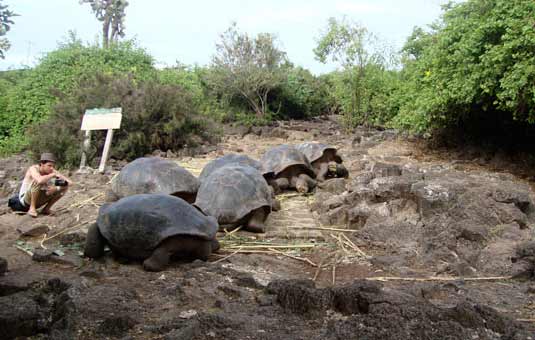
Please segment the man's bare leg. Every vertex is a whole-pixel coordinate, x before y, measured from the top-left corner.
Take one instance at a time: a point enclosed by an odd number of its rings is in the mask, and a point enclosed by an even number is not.
[[[63,186],[65,187],[60,187],[60,191],[56,192],[52,195],[52,197],[48,203],[47,203],[42,211],[42,213],[46,215],[50,215],[51,214],[51,210],[50,210],[53,205],[67,192],[68,188],[67,186]]]
[[[30,205],[29,209],[27,213],[32,217],[37,217],[38,215],[36,208],[36,206],[39,194],[39,190],[32,190],[31,193]]]

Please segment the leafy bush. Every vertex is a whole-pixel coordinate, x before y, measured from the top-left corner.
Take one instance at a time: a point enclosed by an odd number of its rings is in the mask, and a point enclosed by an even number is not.
[[[176,150],[187,145],[193,146],[211,138],[207,121],[202,119],[196,112],[190,95],[181,86],[162,84],[153,79],[137,82],[133,76],[119,78],[106,75],[97,75],[84,81],[73,94],[66,96],[60,93],[55,94],[58,101],[48,119],[36,125],[31,131],[31,150],[35,155],[47,150],[56,153],[64,165],[75,166],[80,162],[82,135],[80,131],[81,119],[86,109],[98,107],[123,107],[123,117],[121,129],[116,131],[110,157],[130,160],[144,155],[156,149],[165,150]],[[94,158],[103,146],[105,132],[101,131],[93,134],[93,147],[88,156],[90,160]]]
[[[292,65],[286,65],[286,78],[282,84],[273,90],[269,98],[270,106],[271,111],[276,113],[279,118],[287,118],[298,119],[309,118],[324,113],[328,110],[328,89],[326,84],[322,82],[307,70],[300,67],[295,67]]]
[[[204,104],[207,98],[206,98],[204,85],[202,81],[202,76],[203,72],[202,68],[197,66],[191,67],[181,64],[179,64],[174,67],[166,68],[158,71],[158,78],[160,83],[164,84],[181,86],[181,87],[189,92],[196,107],[201,108]]]
[[[534,31],[535,3],[531,0],[508,1],[504,0],[470,0],[465,2],[447,5],[441,22],[431,27],[430,33],[417,28],[405,46],[406,59],[404,71],[405,75],[404,94],[397,93],[401,96],[407,96],[411,100],[402,100],[399,116],[394,120],[401,125],[416,125],[421,130],[429,130],[464,125],[470,121],[473,126],[484,126],[487,120],[494,119],[503,122],[522,122],[526,124],[535,124],[535,53],[535,29]]]
[[[220,36],[220,40],[216,45],[216,53],[213,57],[211,68],[205,79],[219,99],[230,101],[237,99],[246,102],[249,108],[253,110],[257,117],[262,120],[268,112],[268,99],[269,93],[283,82],[284,76],[281,67],[286,60],[286,53],[278,48],[276,36],[268,33],[261,33],[252,38],[246,33],[239,32],[235,23]]]
[[[102,49],[95,46],[85,46],[73,36],[69,42],[61,44],[58,49],[47,54],[35,68],[28,71],[27,76],[4,93],[0,102],[4,101],[5,109],[2,114],[2,123],[0,127],[0,153],[15,151],[28,144],[25,132],[28,127],[47,118],[57,99],[53,92],[60,92],[65,96],[72,94],[77,88],[79,83],[97,73],[101,73],[111,75],[132,74],[135,79],[142,80],[153,76],[154,70],[152,57],[143,50],[135,46],[133,41],[115,44],[108,49]]]
[[[354,79],[355,71],[351,69],[333,72],[322,78],[328,89],[325,101],[326,105],[330,112],[342,113],[348,126],[355,126],[361,124],[376,126],[381,126],[385,125],[398,113],[399,105],[396,100],[392,95],[400,86],[400,79],[397,71],[387,70],[383,66],[376,64],[367,64],[363,69],[359,84],[358,99],[351,83]],[[359,111],[354,111],[356,99],[359,101]]]

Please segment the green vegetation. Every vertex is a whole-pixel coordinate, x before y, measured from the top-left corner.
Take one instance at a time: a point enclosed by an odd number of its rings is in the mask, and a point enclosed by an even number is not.
[[[156,78],[138,81],[132,75],[124,76],[116,76],[98,74],[81,82],[75,92],[68,96],[58,95],[58,100],[49,118],[34,126],[31,130],[30,146],[33,153],[37,155],[47,150],[56,153],[62,164],[70,166],[78,165],[80,160],[80,147],[83,138],[80,129],[80,122],[86,108],[103,107],[123,107],[122,127],[114,135],[114,145],[111,156],[120,159],[132,160],[149,153],[156,149],[165,150],[178,150],[186,145],[192,146],[212,138],[206,121],[197,113],[189,92],[178,85],[163,84]],[[97,156],[97,150],[102,148],[105,131],[96,131],[96,137],[88,156],[89,160]]]
[[[275,37],[268,33],[262,33],[253,38],[247,34],[239,32],[235,23],[220,37],[221,41],[216,46],[217,52],[213,59],[211,70],[208,74],[207,81],[216,95],[224,98],[228,101],[243,100],[254,112],[259,119],[265,118],[268,111],[268,94],[275,88],[284,82],[284,74],[281,66],[286,58],[285,53],[276,47]]]
[[[313,52],[319,61],[337,63],[339,70],[317,76],[291,62],[272,34],[266,33],[250,36],[233,25],[221,35],[210,66],[178,65],[156,70],[152,57],[133,41],[119,42],[127,1],[112,1],[119,6],[109,11],[97,6],[100,1],[83,1],[89,3],[108,34],[102,46],[84,45],[74,36],[44,57],[36,67],[24,70],[0,72],[0,154],[7,154],[30,148],[35,154],[45,150],[55,151],[66,164],[77,165],[81,138],[79,130],[81,117],[87,108],[122,106],[124,114],[123,128],[116,133],[112,157],[131,159],[149,153],[154,149],[173,150],[207,141],[213,133],[212,123],[265,124],[274,119],[305,119],[324,114],[342,114],[349,129],[357,125],[396,127],[419,133],[436,134],[461,127],[471,135],[479,133],[499,133],[517,136],[518,130],[527,135],[535,130],[535,1],[471,0],[445,6],[442,18],[427,28],[415,28],[401,52],[396,54],[364,27],[346,19],[330,19]],[[91,155],[98,154],[96,145]]]
[[[340,63],[343,68],[342,72],[334,74],[332,78],[334,97],[339,100],[342,111],[345,115],[346,121],[349,125],[357,125],[373,121],[370,116],[379,114],[383,112],[374,112],[375,108],[373,104],[375,97],[382,88],[380,83],[385,75],[383,54],[376,50],[378,40],[366,28],[354,23],[349,23],[344,20],[340,22],[334,18],[330,18],[326,32],[321,36],[314,52],[318,60],[324,63],[330,58],[334,62]]]
[[[405,60],[403,71],[401,72],[403,85],[396,95],[400,98],[400,112],[393,122],[398,126],[419,131],[441,129],[469,122],[478,125],[484,125],[490,118],[500,125],[504,122],[513,120],[523,124],[533,124],[535,120],[535,53],[535,2],[528,0],[511,1],[501,0],[471,0],[456,5],[450,4],[445,9],[442,22],[433,25],[429,32],[416,28],[404,48]]]
[[[131,74],[137,79],[146,79],[154,72],[153,61],[151,56],[131,42],[120,43],[108,49],[102,49],[96,46],[85,46],[72,35],[71,40],[61,45],[57,50],[47,54],[41,61],[39,65],[31,70],[8,89],[0,102],[4,109],[0,113],[0,152],[4,153],[17,152],[28,145],[26,129],[33,124],[47,119],[59,96],[67,97],[73,95],[80,83],[97,73],[110,75]]]

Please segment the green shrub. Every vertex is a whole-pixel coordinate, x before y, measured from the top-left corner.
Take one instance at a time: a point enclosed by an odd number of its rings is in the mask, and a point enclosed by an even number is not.
[[[25,131],[31,125],[46,119],[57,99],[53,92],[58,92],[65,96],[71,95],[81,82],[97,73],[112,75],[131,74],[137,80],[147,79],[154,76],[153,58],[142,49],[137,47],[133,41],[115,44],[108,49],[102,49],[96,46],[86,46],[71,36],[71,41],[60,45],[58,49],[47,54],[34,69],[27,71],[27,75],[19,82],[7,90],[0,101],[0,105],[5,105],[2,115],[2,123],[0,127],[0,153],[6,153],[19,150],[29,143]]]
[[[289,118],[298,119],[308,118],[322,114],[328,110],[328,101],[327,86],[307,70],[300,67],[296,67],[290,65],[286,67],[286,77],[283,83],[273,90],[269,98],[271,111],[276,113],[276,117],[285,119]]]
[[[404,46],[405,56],[403,93],[396,94],[407,99],[401,99],[400,116],[394,120],[399,126],[416,124],[420,130],[433,130],[465,125],[469,122],[473,126],[499,126],[501,122],[521,122],[527,125],[535,123],[535,53],[535,30],[533,29],[535,13],[535,2],[530,0],[506,1],[468,0],[468,1],[447,5],[441,21],[431,27],[430,33],[417,28]],[[488,119],[497,119],[496,124],[487,124]],[[499,129],[492,133],[501,133]]]
[[[165,150],[176,150],[185,146],[194,146],[212,138],[208,123],[196,111],[189,92],[176,85],[162,84],[152,79],[137,82],[133,76],[121,77],[114,77],[107,75],[98,75],[84,81],[72,95],[64,96],[60,93],[57,94],[58,101],[51,113],[49,119],[38,124],[31,130],[31,150],[35,155],[47,150],[56,153],[64,165],[71,166],[78,165],[81,153],[82,134],[80,131],[81,119],[86,109],[101,107],[123,107],[123,116],[121,128],[115,132],[111,154],[114,158],[131,160],[151,152],[156,149]],[[104,142],[104,131],[99,131],[93,134],[93,147],[87,157],[91,160],[99,154]]]
[[[350,85],[354,79],[355,71],[351,69],[333,72],[321,78],[327,88],[327,93],[324,100],[329,111],[340,113],[344,116],[345,124],[352,126],[363,124],[374,126],[384,126],[398,113],[399,105],[396,97],[391,96],[400,86],[399,72],[385,69],[383,66],[376,64],[370,64],[365,66],[363,71],[359,80],[359,89],[358,93],[354,93],[354,86]],[[356,99],[359,101],[359,111],[354,111]]]

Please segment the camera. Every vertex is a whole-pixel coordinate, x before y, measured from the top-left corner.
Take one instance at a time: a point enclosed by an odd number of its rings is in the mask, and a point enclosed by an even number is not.
[[[68,186],[68,182],[62,179],[58,178],[57,177],[54,181],[54,185],[57,186],[62,186],[60,187],[67,186]]]

